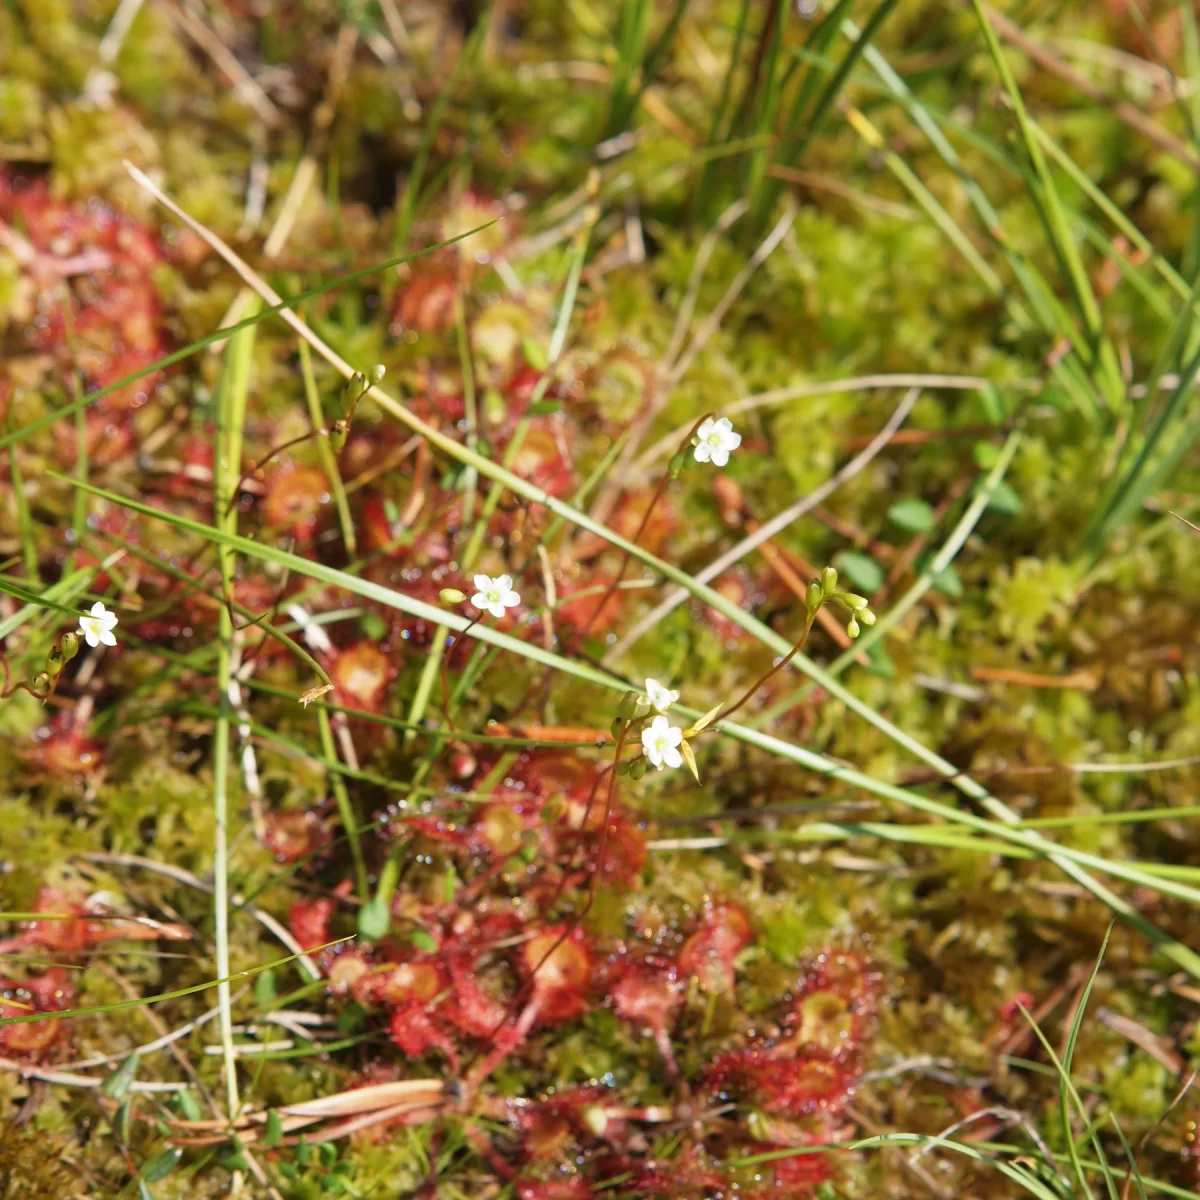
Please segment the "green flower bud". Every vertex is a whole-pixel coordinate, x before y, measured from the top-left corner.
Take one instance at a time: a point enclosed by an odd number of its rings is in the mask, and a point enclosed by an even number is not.
[[[619,776],[627,776],[630,772],[631,764],[627,761],[622,761],[616,765],[616,774]]]
[[[467,598],[465,594],[461,590],[454,588],[445,588],[440,591],[440,598],[443,603],[450,604],[457,604],[465,602]]]
[[[832,594],[837,588],[838,576],[837,570],[831,566],[827,566],[822,570],[820,581],[823,591],[828,595]]]
[[[384,365],[380,364],[376,364],[372,369],[371,374],[371,380],[372,384],[377,384],[382,381],[386,374],[386,369]]]
[[[817,581],[813,581],[808,586],[806,594],[806,602],[807,608],[810,613],[815,613],[821,606],[824,600],[824,593],[821,586]]]
[[[678,479],[687,462],[686,452],[681,452],[676,454],[669,460],[668,467],[668,474],[670,479],[674,480]]]
[[[335,454],[341,452],[348,440],[349,424],[345,419],[334,422],[329,434],[330,445]]]
[[[52,680],[48,673],[43,671],[36,675],[30,682],[30,688],[35,694],[40,695],[48,693]]]
[[[868,607],[869,602],[865,597],[852,593],[842,593],[840,598],[846,606],[856,613],[860,612]]]
[[[863,624],[869,626],[873,626],[876,622],[877,618],[875,613],[871,609],[867,608],[860,611],[857,615],[858,620]]]
[[[855,617],[851,617],[846,626],[846,634],[852,639],[857,638],[861,631],[858,621]]]
[[[633,760],[629,767],[629,775],[631,779],[638,780],[642,778],[645,774],[647,769],[647,763],[644,757]]]
[[[80,642],[79,635],[73,631],[68,631],[61,636],[59,644],[65,662],[69,662],[78,654],[80,647]]]
[[[626,722],[619,716],[614,718],[610,726],[612,736],[615,740],[620,734]]]
[[[639,702],[642,698],[635,690],[628,690],[623,695],[619,707],[620,718],[626,721],[631,720],[636,716]]]
[[[61,672],[66,663],[61,647],[56,645],[50,651],[47,656],[46,663],[46,670],[49,675],[56,676]]]

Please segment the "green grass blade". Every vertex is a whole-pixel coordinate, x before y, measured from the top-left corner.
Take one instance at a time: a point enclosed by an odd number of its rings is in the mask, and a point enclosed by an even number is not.
[[[333,496],[345,547],[348,557],[353,558],[357,555],[357,541],[346,491],[337,462],[337,458],[327,437],[318,434],[316,440],[319,457]],[[311,348],[301,338],[298,342],[298,351],[308,410],[314,430],[322,430],[326,424],[312,362]]]
[[[1090,352],[1094,357],[1095,376],[1111,407],[1117,409],[1124,390],[1115,351],[1105,334],[1100,310],[1067,221],[1054,179],[1046,163],[1040,143],[1032,131],[1034,126],[995,32],[984,10],[982,0],[971,1],[989,50],[1016,116],[1025,151],[1041,192],[1037,207],[1049,240],[1071,289],[1086,330]],[[1038,196],[1031,187],[1031,196]]]

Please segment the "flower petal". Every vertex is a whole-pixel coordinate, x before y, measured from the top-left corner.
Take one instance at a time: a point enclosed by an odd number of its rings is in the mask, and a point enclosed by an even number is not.
[[[101,601],[97,601],[93,605],[90,611],[91,615],[98,619],[102,619],[107,615],[105,607]]]
[[[502,604],[508,607],[517,607],[520,603],[520,596],[515,590],[510,590],[502,594],[501,599]]]
[[[473,583],[478,592],[483,592],[489,589],[492,585],[492,579],[488,576],[484,574],[476,574],[473,578]]]
[[[683,762],[682,756],[679,750],[674,747],[668,747],[664,749],[662,757],[666,765],[672,768],[677,768],[681,766]]]
[[[494,586],[499,591],[509,591],[512,587],[512,579],[510,575],[505,574],[498,577],[494,580]]]
[[[703,441],[694,447],[694,455],[695,461],[703,463],[709,461],[712,454],[712,447],[706,442]]]
[[[711,454],[711,462],[718,467],[723,467],[728,464],[729,456],[728,451],[723,447],[719,446],[713,448]]]
[[[99,640],[103,645],[110,646],[116,646],[117,642],[115,637],[110,629],[105,629],[99,633]]]

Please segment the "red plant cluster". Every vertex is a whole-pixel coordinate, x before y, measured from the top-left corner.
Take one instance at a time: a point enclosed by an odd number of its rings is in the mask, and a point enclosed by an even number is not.
[[[26,1017],[34,1013],[59,1012],[72,1006],[75,994],[68,971],[60,967],[52,967],[43,973],[21,981],[0,977],[0,1018]],[[41,1060],[65,1032],[65,1020],[45,1020],[0,1026],[0,1052],[28,1061]]]
[[[131,218],[95,198],[86,205],[66,203],[54,196],[46,179],[26,180],[8,170],[0,170],[0,214],[6,243],[14,252],[33,288],[25,334],[31,349],[52,354],[64,379],[77,369],[87,390],[102,389],[158,360],[168,352],[162,309],[152,273],[166,261],[152,233]],[[115,391],[88,409],[89,452],[100,462],[112,462],[132,447],[133,429],[127,415],[150,399],[163,374],[156,370]]]
[[[433,1055],[459,1079],[465,1107],[503,1121],[508,1131],[480,1148],[498,1173],[528,1200],[574,1200],[603,1179],[622,1178],[625,1192],[642,1196],[805,1196],[832,1172],[828,1158],[807,1148],[845,1136],[845,1113],[874,1024],[876,979],[862,954],[827,950],[804,966],[793,989],[774,1014],[736,1021],[715,1044],[699,1032],[712,1002],[737,1009],[742,956],[755,942],[747,912],[729,899],[713,898],[688,923],[667,925],[651,940],[587,932],[565,913],[579,909],[591,885],[603,824],[602,767],[572,756],[526,751],[475,806],[448,807],[453,793],[414,815],[398,809],[388,827],[391,836],[409,838],[407,861],[426,864],[433,881],[451,865],[458,885],[452,899],[414,880],[392,900],[393,932],[383,941],[325,955],[329,989],[379,1014],[405,1061]],[[494,1098],[484,1085],[511,1055],[534,1054],[533,1039],[584,1028],[580,1020],[607,1009],[635,1037],[648,1037],[661,1063],[662,1102],[648,1108],[628,1107],[613,1079],[513,1100]],[[628,889],[643,866],[640,832],[620,813],[611,815],[605,853],[613,858],[609,882]],[[293,908],[292,930],[305,947],[328,942],[337,900],[326,897]],[[660,1163],[649,1154],[652,1126],[666,1119],[690,1130],[681,1152]],[[723,1160],[778,1150],[807,1151],[773,1161],[749,1179]],[[497,764],[457,751],[464,760],[459,787],[491,776]],[[755,1121],[710,1118],[716,1113],[756,1113]],[[696,1062],[695,1046],[707,1045],[706,1061]]]
[[[46,915],[26,920],[20,933],[0,941],[0,956],[36,951],[63,959],[76,959],[113,940],[187,940],[191,934],[182,926],[120,916],[109,916],[110,906],[103,892],[86,898],[64,888],[42,887],[33,912]],[[0,977],[0,1018],[26,1016],[35,1012],[57,1012],[71,1007],[75,994],[70,971],[58,965],[21,981]],[[0,1026],[0,1051],[25,1059],[39,1059],[66,1034],[66,1022],[57,1020]]]

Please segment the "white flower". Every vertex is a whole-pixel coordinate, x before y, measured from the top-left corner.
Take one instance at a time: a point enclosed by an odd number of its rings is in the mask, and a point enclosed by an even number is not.
[[[116,646],[116,639],[112,631],[119,621],[115,614],[107,610],[102,602],[98,601],[92,607],[89,614],[80,617],[79,631],[83,636],[90,647],[96,647],[100,645]]]
[[[653,721],[649,727],[643,730],[641,737],[644,753],[649,762],[660,770],[665,766],[676,768],[682,765],[683,759],[678,748],[682,741],[682,730],[670,725],[667,717],[659,714]]]
[[[680,693],[665,687],[652,678],[646,678],[646,695],[653,709],[659,713],[665,713],[679,698]]]
[[[735,432],[729,419],[723,417],[719,419],[707,418],[697,430],[698,441],[694,449],[695,460],[702,463],[711,461],[715,466],[723,467],[727,464],[730,452],[738,447],[742,440],[741,435]]]
[[[471,597],[471,603],[477,608],[488,613],[497,618],[503,618],[506,608],[514,608],[520,604],[520,595],[512,589],[512,578],[507,574],[495,578],[482,574],[476,574],[472,579],[477,592]]]

